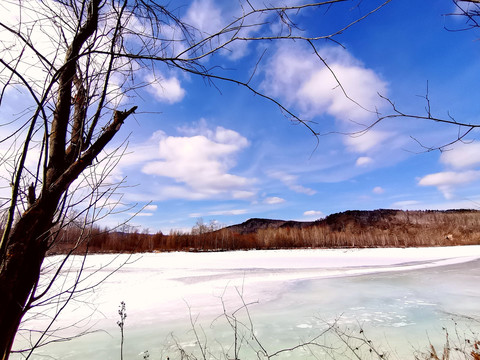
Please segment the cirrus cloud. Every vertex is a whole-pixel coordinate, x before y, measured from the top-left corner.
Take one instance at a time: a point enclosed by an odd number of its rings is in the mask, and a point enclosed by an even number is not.
[[[271,177],[279,180],[286,185],[290,189],[295,192],[300,193],[301,193],[308,195],[313,195],[317,192],[313,189],[297,184],[298,176],[294,175],[288,174],[282,171],[272,171],[267,174]]]

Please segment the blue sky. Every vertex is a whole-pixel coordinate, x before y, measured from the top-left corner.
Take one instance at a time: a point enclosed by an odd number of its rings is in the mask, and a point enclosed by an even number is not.
[[[118,175],[127,177],[128,184],[136,186],[126,190],[124,201],[150,205],[131,222],[154,230],[189,229],[200,217],[207,221],[214,220],[226,225],[242,222],[251,217],[304,220],[313,220],[332,213],[346,210],[387,208],[414,209],[476,208],[480,202],[479,184],[480,144],[473,133],[469,144],[456,144],[444,152],[426,152],[412,137],[426,146],[440,146],[455,138],[458,128],[404,118],[387,120],[361,136],[330,134],[316,138],[303,126],[291,123],[275,105],[239,86],[217,82],[218,89],[199,79],[173,71],[163,75],[173,86],[144,95],[144,102],[137,103],[141,111],[122,131],[130,134],[128,152],[117,168]],[[479,32],[449,32],[444,27],[462,28],[462,20],[443,16],[456,10],[451,2],[394,1],[338,37],[345,49],[330,43],[320,46],[321,54],[328,62],[350,97],[367,109],[388,113],[391,109],[377,94],[388,96],[403,111],[424,115],[427,84],[433,113],[441,118],[450,113],[458,119],[478,122],[480,112],[478,83],[480,59]],[[215,60],[234,73],[248,75],[263,49],[268,49],[252,82],[262,91],[280,101],[303,119],[311,120],[316,131],[323,133],[357,131],[360,123],[368,124],[375,120],[375,115],[343,97],[328,70],[312,54],[311,50],[299,41],[272,44],[250,44],[239,50],[240,55],[219,57]],[[331,9],[327,24],[319,24],[316,13],[298,18],[302,28],[311,33],[358,15],[357,11],[344,8]],[[192,19],[226,11],[213,1],[200,0],[190,4],[197,7]],[[160,113],[142,115],[143,109]]]
[[[480,56],[480,31],[452,32],[445,28],[457,29],[463,27],[464,19],[443,15],[455,12],[454,3],[446,0],[430,1],[394,0],[388,5],[338,36],[337,40],[344,48],[331,42],[319,43],[319,52],[336,75],[352,101],[344,96],[330,72],[302,41],[264,42],[234,44],[225,52],[205,61],[206,66],[219,65],[223,75],[247,80],[262,54],[266,51],[250,84],[277,100],[303,119],[308,120],[315,130],[325,135],[314,137],[306,127],[289,121],[275,104],[253,94],[243,87],[219,81],[213,86],[203,79],[169,68],[159,68],[156,77],[161,81],[140,91],[139,97],[128,101],[139,107],[136,116],[127,121],[113,146],[127,139],[128,148],[111,176],[117,180],[125,178],[127,187],[123,189],[122,203],[136,206],[103,221],[105,225],[114,226],[145,205],[144,210],[131,221],[132,225],[166,233],[173,229],[190,229],[199,218],[225,225],[243,222],[250,217],[302,220],[314,220],[332,213],[348,210],[385,208],[418,209],[478,208],[480,202],[480,145],[477,132],[470,134],[468,144],[458,143],[443,151],[426,152],[414,138],[426,146],[441,146],[457,137],[458,128],[425,121],[402,118],[386,120],[361,136],[342,135],[337,133],[352,133],[376,120],[375,109],[383,114],[391,112],[390,105],[377,94],[389,97],[402,111],[424,115],[427,86],[433,114],[439,117],[451,115],[462,121],[480,122],[479,82]],[[206,33],[221,25],[235,13],[238,3],[215,0],[187,1],[179,10],[181,17]],[[348,2],[340,6],[334,6],[326,13],[307,11],[293,18],[308,35],[323,32],[354,19],[367,10],[367,4],[361,1],[358,9]],[[146,74],[144,79],[153,80],[153,74]]]

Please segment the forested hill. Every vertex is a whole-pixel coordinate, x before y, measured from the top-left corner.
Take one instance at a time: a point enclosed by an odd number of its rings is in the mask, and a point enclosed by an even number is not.
[[[204,231],[196,231],[191,233],[175,232],[165,235],[160,232],[153,234],[140,233],[134,229],[128,232],[113,232],[94,227],[90,232],[83,232],[77,227],[65,227],[57,231],[49,254],[63,253],[70,249],[72,244],[79,244],[77,252],[87,251],[96,253],[113,252],[182,251],[218,251],[248,249],[317,248],[362,247],[410,247],[464,245],[480,244],[480,211],[472,210],[421,211],[381,210],[368,211],[349,211],[333,214],[313,222],[304,222],[253,218],[242,223],[213,231],[208,228]]]
[[[355,232],[355,230],[362,232],[366,230],[390,230],[411,226],[422,225],[426,228],[438,225],[451,226],[452,230],[461,228],[480,233],[479,223],[480,219],[480,211],[476,210],[466,209],[444,210],[408,211],[388,209],[380,209],[376,210],[353,210],[332,214],[323,219],[313,221],[273,220],[269,219],[253,218],[239,224],[226,227],[225,229],[241,234],[257,233],[260,230],[268,229],[305,228],[317,226],[327,227],[333,231],[340,231],[348,229]]]
[[[289,220],[277,220],[257,218],[252,218],[242,223],[226,227],[225,229],[241,234],[246,234],[255,233],[261,230],[267,229],[290,228],[302,228],[311,226],[320,222],[320,220],[310,222],[306,222]]]

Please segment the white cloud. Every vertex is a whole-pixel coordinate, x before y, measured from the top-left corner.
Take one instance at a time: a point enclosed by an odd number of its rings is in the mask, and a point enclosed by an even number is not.
[[[283,183],[290,189],[298,193],[302,193],[308,195],[313,195],[317,192],[313,189],[297,184],[298,176],[285,173],[286,172],[278,171],[270,171],[272,172],[268,172],[268,175],[273,178],[280,180]]]
[[[232,210],[228,210],[214,211],[208,212],[208,215],[217,216],[237,215],[247,214],[247,210],[245,209],[234,209]]]
[[[476,166],[480,165],[480,142],[473,142],[471,143],[457,143],[452,149],[442,152],[440,157],[440,161],[444,164],[453,168],[458,169],[472,168]]]
[[[378,194],[383,194],[385,191],[382,187],[378,186],[376,187],[374,187],[372,191],[373,193]]]
[[[129,212],[128,215],[136,217],[150,217],[154,215],[153,213],[147,212],[143,212],[135,213]]]
[[[30,87],[36,92],[43,93],[45,89],[45,84],[56,82],[51,79],[54,73],[53,69],[58,69],[63,65],[68,47],[74,37],[76,30],[75,25],[78,15],[71,6],[66,6],[61,2],[53,0],[45,0],[40,2],[35,0],[25,0],[21,1],[3,1],[0,5],[4,27],[0,27],[0,41],[2,45],[2,60],[14,66],[17,73],[21,74]],[[96,85],[103,83],[104,77],[107,72],[105,67],[108,63],[111,37],[99,35],[106,34],[116,25],[114,16],[108,15],[115,11],[110,4],[105,4],[98,19],[98,36],[87,46],[94,46],[88,50],[94,52],[95,56],[82,56],[78,63],[85,78],[96,78],[91,87],[92,96],[98,96],[101,89],[95,89]],[[135,60],[118,57],[114,60],[113,68],[120,70],[112,72],[108,82],[107,95],[108,107],[116,107],[129,98],[125,94],[126,90],[131,88],[132,83],[127,75],[128,69],[136,70],[140,67]],[[138,22],[135,16],[124,15],[125,22],[121,25],[126,27],[132,25],[134,29],[138,27]],[[34,44],[33,49],[25,45],[20,36],[28,40],[29,44]],[[51,94],[46,94],[49,99],[56,90],[56,84],[49,90]],[[19,36],[13,36],[8,27],[19,34]],[[134,32],[126,31],[125,38],[132,39],[128,34]],[[5,89],[9,91],[14,86],[10,86]]]
[[[59,67],[61,61],[63,61],[66,48],[63,41],[56,41],[58,38],[52,25],[51,17],[57,15],[60,22],[57,26],[62,26],[61,21],[67,21],[72,18],[72,14],[67,10],[70,8],[51,0],[47,0],[43,3],[39,3],[35,1],[28,0],[21,2],[3,1],[0,7],[2,11],[2,21],[6,26],[22,33],[35,47],[35,51],[26,46],[15,36],[4,27],[0,27],[0,37],[3,47],[2,58],[6,63],[15,64],[16,69],[29,83],[35,89],[38,85],[42,86],[46,72],[42,65],[44,62],[39,60],[36,51],[46,56],[49,61]],[[60,34],[65,37],[67,41],[71,40],[73,36],[72,27],[64,26]]]
[[[271,205],[280,204],[285,202],[285,199],[278,197],[269,197],[264,200],[265,205],[266,204]]]
[[[140,144],[128,145],[127,149],[125,153],[122,157],[119,164],[119,168],[124,167],[128,167],[144,163],[158,158],[158,144],[161,140],[167,136],[164,131],[155,131],[152,135],[145,143]]]
[[[155,211],[159,208],[158,207],[157,205],[148,205],[144,207],[143,210],[146,211]]]
[[[329,114],[340,120],[347,121],[361,121],[371,118],[375,110],[381,106],[381,100],[377,93],[386,94],[386,83],[372,70],[367,68],[345,50],[327,47],[320,50],[320,54],[328,63],[331,71],[308,49],[297,44],[281,45],[268,65],[266,72],[266,79],[263,84],[264,89],[270,94],[281,97],[290,105],[297,105],[306,116],[314,116]],[[347,98],[332,73],[333,72],[350,98]]]
[[[442,172],[431,174],[425,176],[419,180],[419,185],[424,186],[445,186],[458,185],[472,182],[480,178],[480,171],[472,171],[458,172],[449,171],[445,172]]]
[[[371,114],[363,109],[357,104],[350,99],[354,100],[366,108],[373,110],[378,98],[377,91],[371,91],[376,89],[381,92],[385,91],[383,86],[373,71],[353,64],[344,64],[334,63],[330,65],[331,71],[325,67],[312,73],[310,78],[304,82],[298,92],[299,97],[305,99],[303,103],[304,108],[309,112],[316,114],[321,114],[325,112],[341,120],[362,120],[371,116]],[[336,82],[331,72],[335,74],[350,98],[348,99]]]
[[[223,26],[222,20],[223,18],[220,8],[217,7],[212,0],[195,0],[189,7],[185,16],[184,21],[195,28],[202,33],[206,35],[211,35],[220,30]]]
[[[182,134],[189,137],[202,136],[220,143],[229,144],[243,148],[248,146],[249,144],[248,140],[237,132],[233,130],[222,128],[224,127],[218,127],[213,130],[209,128],[206,120],[203,118],[191,126],[179,127],[177,130]]]
[[[168,186],[159,191],[167,197],[176,197],[192,199],[202,199],[216,197],[223,194],[235,198],[242,198],[251,197],[254,193],[251,188],[254,180],[228,173],[236,163],[235,156],[249,144],[248,140],[234,131],[220,127],[217,127],[214,131],[208,130],[205,135],[199,135],[178,137],[162,135],[158,140],[158,147],[155,160],[146,162],[141,169],[146,174],[168,177],[185,186]]]
[[[309,211],[305,211],[303,214],[305,217],[319,219],[317,218],[321,218],[325,216],[322,211],[310,210]]]
[[[176,77],[172,77],[168,78],[164,77],[158,79],[151,74],[146,76],[146,81],[150,84],[147,88],[149,92],[153,94],[158,101],[167,103],[172,104],[179,102],[184,98],[185,94],[185,90],[181,86],[180,81]]]
[[[189,217],[194,218],[200,218],[203,216],[224,216],[239,215],[246,214],[248,211],[245,209],[233,209],[229,210],[226,210],[210,211],[205,214],[199,213],[193,213],[189,214]]]
[[[297,43],[280,45],[277,51],[265,67],[265,79],[262,84],[262,89],[268,94],[280,99],[282,103],[299,112],[302,118],[311,119],[326,115],[335,118],[337,131],[350,134],[358,134],[358,136],[344,137],[343,140],[349,151],[356,153],[366,154],[355,163],[359,167],[368,165],[376,159],[380,149],[385,142],[395,140],[390,146],[391,150],[397,149],[405,140],[397,134],[396,130],[385,130],[371,129],[363,133],[367,125],[371,124],[377,120],[377,111],[381,111],[387,103],[377,94],[388,95],[387,83],[376,73],[351,55],[348,51],[337,48],[329,47],[320,48],[319,53],[327,63],[328,67],[313,53],[311,49]]]
[[[406,200],[404,201],[399,201],[392,204],[392,207],[396,208],[405,209],[411,209],[412,207],[416,207],[421,202],[414,200]]]
[[[291,184],[290,189],[298,193],[302,193],[308,195],[313,195],[317,193],[317,191],[313,189],[299,185],[292,185]]]
[[[356,164],[355,165],[359,167],[367,166],[372,163],[373,163],[373,159],[369,157],[360,157],[356,160]]]
[[[182,20],[187,24],[194,27],[199,32],[194,34],[197,36],[197,41],[217,33],[226,27],[232,21],[242,15],[243,10],[241,7],[233,6],[228,2],[222,2],[216,3],[211,0],[194,0],[191,4]],[[225,32],[219,36],[210,38],[208,49],[217,47],[222,48],[216,52],[228,57],[234,61],[244,56],[247,52],[248,42],[244,41],[236,41],[228,43],[233,36],[247,36],[261,27],[261,21],[258,17],[256,18],[249,17],[242,22],[242,28],[238,28],[231,32]],[[195,56],[200,55],[196,52]]]
[[[434,186],[438,188],[443,194],[446,199],[452,199],[455,188],[461,185],[467,184],[480,179],[480,171],[468,170],[470,171],[459,172],[449,171],[436,173],[427,175],[420,179],[417,183],[421,186]]]
[[[480,170],[475,169],[480,165],[480,142],[476,141],[466,143],[460,142],[453,144],[451,148],[442,152],[440,156],[440,162],[445,165],[446,171],[426,175],[418,180],[419,186],[435,186],[444,196],[448,200],[452,199],[457,189],[467,184],[480,180]]]
[[[358,136],[353,136],[347,137],[345,141],[350,151],[363,153],[375,150],[377,148],[387,140],[393,137],[393,133],[383,131],[375,130],[370,130]]]
[[[232,190],[232,195],[233,199],[250,199],[255,196],[256,193],[254,191],[250,191],[234,190],[233,192]]]

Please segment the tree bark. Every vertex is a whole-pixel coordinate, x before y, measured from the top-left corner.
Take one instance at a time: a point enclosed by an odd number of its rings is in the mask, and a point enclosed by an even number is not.
[[[81,48],[91,35],[92,37],[98,26],[98,21],[100,0],[90,0],[88,7],[88,11],[86,20],[75,36],[67,50],[63,67],[61,68],[58,83],[58,92],[54,115],[51,128],[49,156],[45,183],[48,187],[52,182],[66,167],[66,142],[67,130],[70,118],[73,83],[76,75],[77,64]]]
[[[2,292],[0,299],[0,359],[4,360],[8,359],[18,327],[27,308],[27,302],[31,292],[39,278],[40,270],[47,248],[47,240],[51,223],[59,198],[49,198],[51,199],[38,201],[27,210],[12,229],[9,238],[6,256],[0,269],[0,288]]]

